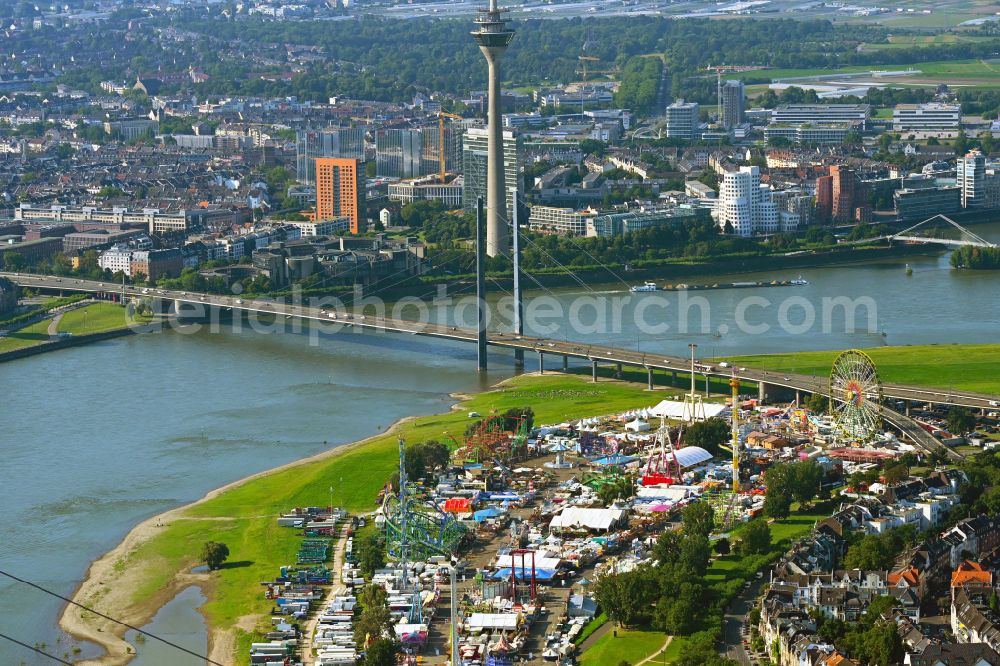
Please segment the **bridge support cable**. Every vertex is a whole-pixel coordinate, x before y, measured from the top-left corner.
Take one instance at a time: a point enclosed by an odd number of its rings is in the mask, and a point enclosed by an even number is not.
[[[483,198],[479,197],[477,201],[476,222],[476,284],[477,306],[477,365],[479,372],[487,371],[487,363],[486,298],[486,227]]]
[[[911,233],[928,224],[938,220],[942,220],[952,227],[958,230],[963,237],[967,238],[967,240],[958,242],[952,241],[952,244],[967,245],[972,245],[986,247],[996,247],[996,244],[990,242],[962,226],[950,218],[942,214],[937,214],[919,223],[890,236],[889,239],[912,240],[926,240],[921,237],[913,237]],[[945,241],[949,241],[952,239],[935,239],[929,236],[925,242]]]
[[[512,237],[513,269],[513,318],[513,333],[517,336],[523,336],[524,332],[523,323],[523,303],[520,282],[520,237],[519,202],[518,189],[514,187],[513,194],[514,201],[513,212]],[[514,349],[514,365],[518,368],[524,368],[524,353],[522,349]]]

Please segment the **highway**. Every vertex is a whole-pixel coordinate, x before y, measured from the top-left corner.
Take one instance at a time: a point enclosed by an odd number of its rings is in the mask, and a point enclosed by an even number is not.
[[[228,309],[322,322],[329,331],[350,327],[433,337],[476,343],[478,333],[473,329],[363,315],[359,313],[329,310],[305,305],[288,304],[266,299],[245,299],[235,295],[221,295],[138,287],[66,277],[42,276],[0,271],[1,275],[22,286],[38,289],[113,294],[124,293],[126,297],[155,298],[182,304],[182,312],[191,317],[205,317],[209,308]],[[488,345],[501,348],[518,349],[537,354],[540,362],[552,357],[583,359],[591,361],[596,371],[597,364],[613,364],[650,370],[683,373],[690,372],[690,359],[559,340],[492,332],[488,336]],[[716,367],[698,363],[697,374],[725,378],[735,376],[744,381],[810,393],[829,394],[828,378],[791,373],[774,373],[755,368]],[[884,383],[883,394],[886,398],[924,403],[929,402],[980,409],[996,408],[1000,397],[983,394]],[[922,448],[929,451],[940,447],[940,443],[904,414],[884,407],[883,414],[887,422],[901,431]]]

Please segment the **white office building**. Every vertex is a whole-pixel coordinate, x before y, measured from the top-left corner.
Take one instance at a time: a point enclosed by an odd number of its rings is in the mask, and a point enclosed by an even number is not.
[[[777,205],[772,199],[770,188],[761,183],[759,167],[754,166],[749,167],[743,166],[737,171],[724,172],[720,188],[719,200],[716,209],[717,222],[724,230],[728,224],[734,234],[747,237],[756,234],[773,234],[781,229]]]
[[[956,184],[959,188],[961,193],[961,204],[963,208],[980,207],[986,205],[986,157],[978,150],[972,150],[963,157],[958,159],[956,165]]]
[[[788,104],[780,105],[771,111],[771,124],[777,124],[798,125],[802,124],[851,123],[861,122],[864,130],[871,118],[871,106],[867,104]]]
[[[131,263],[134,252],[128,245],[121,244],[116,245],[100,254],[98,258],[98,266],[104,270],[109,270],[113,273],[121,272],[127,276],[131,276]]]
[[[339,234],[348,233],[350,228],[350,218],[345,216],[326,220],[308,221],[282,221],[282,224],[290,225],[299,229],[301,233],[301,237],[306,237],[329,236]]]
[[[687,103],[680,99],[666,107],[665,114],[665,131],[667,137],[689,140],[700,138],[699,125],[699,105],[693,102]]]
[[[893,131],[930,132],[957,132],[960,126],[961,104],[929,103],[927,104],[898,104],[893,111]]]
[[[598,215],[597,211],[591,209],[579,210],[575,209],[536,205],[531,207],[529,222],[529,228],[533,231],[559,235],[582,236],[587,235],[588,227]]]

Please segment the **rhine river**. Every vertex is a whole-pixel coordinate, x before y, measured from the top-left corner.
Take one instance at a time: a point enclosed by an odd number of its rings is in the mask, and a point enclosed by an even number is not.
[[[513,373],[509,351],[491,353],[491,371],[484,378],[476,375],[474,346],[400,335],[342,333],[321,338],[315,347],[304,334],[263,334],[241,333],[154,334],[135,336],[0,364],[0,441],[3,519],[0,523],[0,568],[70,596],[91,561],[113,547],[138,521],[201,497],[207,491],[237,479],[376,433],[403,416],[441,412],[453,402],[448,393],[475,391]],[[720,277],[719,282],[805,278],[809,286],[703,291],[710,317],[704,331],[697,308],[687,332],[677,330],[676,293],[628,294],[623,283],[557,291],[553,297],[566,313],[578,297],[628,297],[618,329],[578,331],[564,324],[546,336],[686,356],[688,342],[698,342],[700,355],[934,343],[1000,343],[1000,308],[996,307],[1000,273],[951,270],[945,254],[844,267]],[[45,643],[47,650],[61,656],[75,645],[55,628],[62,602],[0,578],[0,632],[32,644]],[[191,589],[163,608],[150,628],[199,651],[205,650],[205,633],[195,609],[202,597]],[[805,328],[800,315],[810,302],[820,313],[822,298],[871,298],[876,308],[872,331],[845,332],[842,318],[832,317],[830,331],[823,331],[819,315],[814,326]],[[197,663],[148,642],[138,645],[139,666]],[[635,323],[636,305],[649,296],[665,297],[672,304],[647,311],[650,324],[671,324],[667,331],[643,332]],[[0,641],[0,664],[42,664],[48,661],[26,649]],[[766,298],[772,305],[749,308],[747,325],[768,324],[766,333],[745,333],[735,321],[736,308],[748,297]],[[792,296],[801,300],[788,310],[786,326],[779,321],[779,303]],[[1000,240],[1000,224],[973,229],[992,240]],[[594,324],[593,308],[580,307],[582,324]],[[869,328],[866,313],[859,328]]]

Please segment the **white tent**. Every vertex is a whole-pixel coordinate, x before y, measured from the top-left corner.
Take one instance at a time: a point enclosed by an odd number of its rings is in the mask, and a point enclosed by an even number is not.
[[[549,525],[551,530],[578,528],[582,529],[600,531],[608,531],[622,520],[626,513],[625,509],[576,507],[565,507],[562,512],[554,517]]]
[[[534,565],[536,569],[557,569],[561,562],[561,558],[555,557],[547,557],[540,553],[535,552]],[[522,565],[522,560],[520,554],[515,558],[513,555],[507,554],[497,556],[496,568],[520,568]],[[523,561],[524,566],[530,566],[532,561],[530,553],[525,553]]]
[[[468,619],[467,624],[471,630],[481,629],[509,631],[516,631],[519,625],[519,614],[497,613],[473,613]]]
[[[650,415],[654,417],[679,420],[687,417],[684,401],[664,400],[648,410]],[[711,418],[721,414],[729,409],[727,405],[716,403],[704,403],[705,418]]]
[[[650,430],[650,424],[637,418],[636,419],[628,423],[624,426],[626,430],[637,432],[641,432],[645,431]]]

